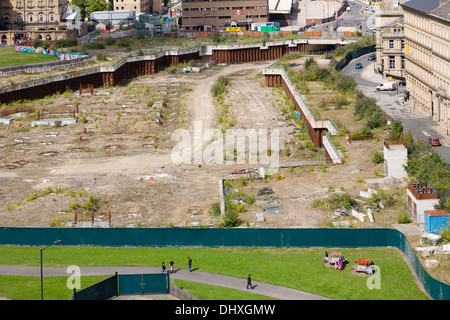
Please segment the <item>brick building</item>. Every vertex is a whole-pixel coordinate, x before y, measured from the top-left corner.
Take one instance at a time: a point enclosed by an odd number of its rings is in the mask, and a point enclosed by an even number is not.
[[[232,1],[225,1],[213,0],[209,1],[199,0],[182,0],[182,28],[186,31],[198,30],[203,31],[210,31],[217,28],[234,27],[245,27],[247,30],[251,28],[251,23],[269,22],[269,11],[268,0],[254,0]]]

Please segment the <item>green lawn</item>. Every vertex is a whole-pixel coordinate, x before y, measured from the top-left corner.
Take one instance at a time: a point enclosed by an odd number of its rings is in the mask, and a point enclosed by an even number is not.
[[[0,67],[7,67],[20,65],[40,63],[46,62],[59,61],[56,57],[49,55],[33,53],[25,53],[15,52],[15,49],[11,48],[6,49],[0,49]]]
[[[409,269],[398,251],[391,248],[345,248],[326,249],[329,253],[333,251],[341,251],[350,262],[346,269],[342,272],[323,266],[322,260],[325,249],[319,248],[252,248],[160,247],[119,247],[115,248],[93,247],[61,247],[48,248],[44,253],[44,266],[65,267],[70,265],[87,266],[160,266],[162,261],[168,262],[172,256],[175,262],[175,267],[187,269],[187,256],[193,258],[193,268],[197,270],[239,277],[243,279],[250,273],[254,281],[266,282],[288,287],[340,300],[413,300],[428,299],[417,286]],[[40,266],[39,247],[0,246],[0,265]],[[352,262],[361,258],[372,260],[380,267],[381,289],[368,289],[366,282],[368,278],[355,276],[350,273]],[[5,289],[2,281],[0,284],[0,296],[4,295]]]
[[[173,279],[174,282],[178,287],[187,291],[194,296],[202,300],[277,300],[274,298],[265,296],[257,294],[250,292],[216,286],[176,279]]]

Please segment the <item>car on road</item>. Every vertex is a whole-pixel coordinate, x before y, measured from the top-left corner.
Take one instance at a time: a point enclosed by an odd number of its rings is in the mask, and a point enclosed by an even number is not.
[[[399,86],[406,86],[406,80],[402,80],[400,81],[399,82]]]
[[[377,86],[376,89],[378,91],[393,91],[397,89],[395,82],[385,82],[387,83],[382,83]]]
[[[430,137],[428,140],[428,142],[430,145],[431,146],[441,146],[441,144],[439,138],[434,137]]]
[[[355,66],[355,69],[362,69],[362,67],[363,67],[361,63],[357,63]]]
[[[371,54],[368,56],[368,60],[371,61],[376,60],[376,55],[375,54]]]

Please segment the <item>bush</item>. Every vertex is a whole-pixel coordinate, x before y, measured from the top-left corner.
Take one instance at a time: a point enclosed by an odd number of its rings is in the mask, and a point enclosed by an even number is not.
[[[356,205],[356,200],[346,193],[340,194],[333,192],[331,196],[329,198],[325,199],[319,199],[314,201],[312,205],[313,208],[317,208],[324,211],[333,210],[344,207],[344,208],[348,209],[352,206]]]
[[[102,53],[97,55],[97,60],[100,61],[107,61],[107,59],[105,54]]]
[[[412,221],[408,213],[400,213],[397,218],[397,223],[401,224],[405,224],[413,222]]]
[[[220,203],[213,203],[210,207],[209,211],[207,212],[210,214],[214,216],[219,216],[220,214]]]
[[[220,77],[218,81],[212,88],[212,92],[214,97],[216,97],[221,94],[224,93],[228,92],[227,85],[228,87],[230,83],[228,79],[224,77]]]
[[[384,157],[383,153],[376,151],[372,156],[372,163],[376,164],[383,163],[384,161]]]
[[[62,48],[66,48],[71,47],[79,45],[78,44],[76,39],[62,39],[60,40],[54,41],[51,46],[51,47],[55,49]]]

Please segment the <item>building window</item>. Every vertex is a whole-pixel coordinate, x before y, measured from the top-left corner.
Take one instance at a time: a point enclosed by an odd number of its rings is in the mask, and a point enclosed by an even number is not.
[[[17,2],[16,5],[17,8],[22,8],[22,2],[20,1],[21,2]]]
[[[389,49],[394,49],[394,41],[393,40],[389,40]]]
[[[44,6],[44,2],[42,1],[38,1],[38,7],[42,7],[41,8]]]
[[[405,67],[405,58],[403,55],[401,59],[402,68],[404,69]]]
[[[17,22],[22,23],[23,21],[23,16],[20,12],[18,15],[17,13]]]
[[[28,1],[27,6],[29,7],[33,7],[33,1]]]
[[[389,56],[389,68],[391,69],[395,69],[395,56]]]
[[[29,13],[28,16],[28,22],[30,23],[34,22],[34,15],[31,13]]]
[[[50,14],[49,12],[49,21],[51,22],[55,22],[55,14],[51,12]]]
[[[405,41],[403,40],[401,40],[401,48],[404,49],[405,47]]]
[[[38,16],[38,22],[44,22],[44,14],[43,13],[39,13]]]

